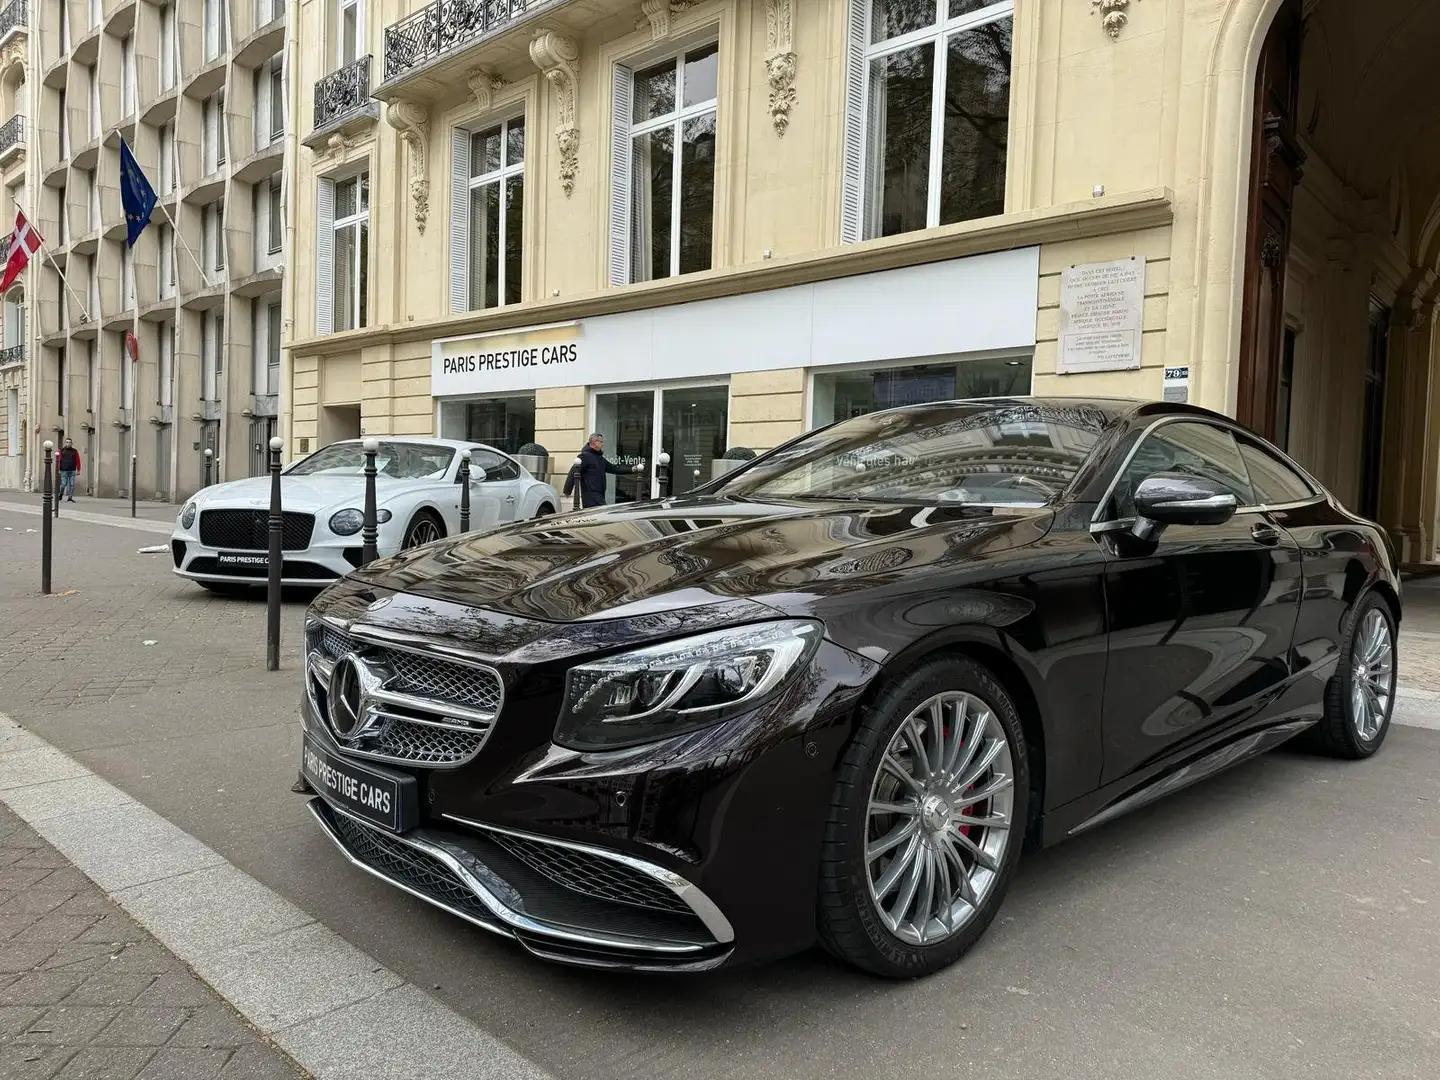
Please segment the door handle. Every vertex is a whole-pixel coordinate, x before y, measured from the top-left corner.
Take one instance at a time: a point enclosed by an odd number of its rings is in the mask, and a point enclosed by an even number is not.
[[[1277,529],[1265,523],[1257,523],[1252,527],[1251,532],[1252,539],[1258,543],[1269,546],[1277,545],[1282,537]]]
[[[516,496],[510,495],[505,498],[506,503],[514,503],[516,500]]]

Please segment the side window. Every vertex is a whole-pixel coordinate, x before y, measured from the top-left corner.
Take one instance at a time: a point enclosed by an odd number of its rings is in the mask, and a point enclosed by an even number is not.
[[[516,479],[520,473],[514,462],[490,450],[471,447],[471,461],[472,475],[477,468],[485,469],[485,482],[496,482]]]
[[[1263,505],[1281,505],[1309,500],[1317,494],[1306,480],[1273,454],[1257,445],[1243,440],[1238,445],[1253,486],[1256,500]]]
[[[1163,425],[1144,438],[1117,484],[1114,500],[1115,518],[1134,517],[1134,492],[1141,482],[1149,476],[1163,472],[1181,473],[1206,478],[1218,483],[1234,493],[1241,506],[1255,505],[1256,500],[1237,442],[1228,430],[1198,422],[1179,422]]]

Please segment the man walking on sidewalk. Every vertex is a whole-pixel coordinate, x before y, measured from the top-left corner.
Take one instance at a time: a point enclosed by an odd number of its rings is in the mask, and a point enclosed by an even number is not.
[[[74,503],[74,495],[76,479],[81,470],[81,458],[79,452],[74,447],[71,439],[65,438],[58,457],[58,466],[60,481],[59,497]]]
[[[579,455],[580,464],[577,470],[573,466],[565,484],[563,493],[567,496],[571,495],[576,484],[579,484],[582,506],[586,508],[605,505],[606,474],[642,473],[644,464],[637,464],[632,467],[621,466],[611,462],[603,456],[604,436],[599,433],[592,433]]]

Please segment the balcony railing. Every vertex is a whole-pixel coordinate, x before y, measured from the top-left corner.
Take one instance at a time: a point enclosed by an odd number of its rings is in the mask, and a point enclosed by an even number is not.
[[[3,158],[18,146],[23,146],[24,136],[24,117],[17,114],[9,119],[0,129],[0,158]]]
[[[501,28],[530,11],[537,9],[550,0],[436,0],[423,9],[385,28],[385,80],[389,81]]]
[[[364,108],[368,102],[370,94],[370,56],[364,56],[320,79],[314,86],[314,127],[320,129]]]
[[[25,363],[25,344],[21,344],[0,349],[0,370]]]
[[[0,40],[12,31],[18,29],[26,29],[28,25],[28,13],[27,0],[13,0],[0,11]]]

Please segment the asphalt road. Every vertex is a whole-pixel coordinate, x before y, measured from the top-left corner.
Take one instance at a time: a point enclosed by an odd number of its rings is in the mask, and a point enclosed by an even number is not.
[[[540,964],[512,944],[455,921],[345,866],[287,790],[296,773],[299,603],[287,605],[283,673],[263,671],[263,601],[219,600],[172,579],[164,557],[135,554],[150,538],[76,520],[64,524],[65,597],[34,596],[35,518],[1,511],[0,594],[0,708],[275,889],[362,949],[563,1078],[683,1077],[805,1080],[826,1077],[1294,1078],[1299,1077],[1434,1078],[1440,1048],[1440,731],[1396,725],[1382,755],[1356,766],[1283,749],[1025,862],[1001,917],[965,962],[923,983],[887,984],[852,973],[816,952],[755,970],[700,977],[637,978],[572,971]],[[1434,723],[1440,705],[1425,705],[1421,722]]]

